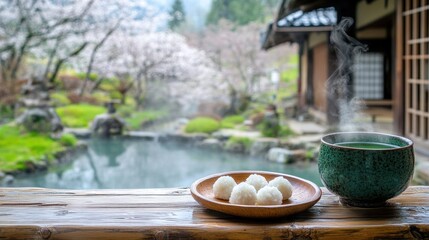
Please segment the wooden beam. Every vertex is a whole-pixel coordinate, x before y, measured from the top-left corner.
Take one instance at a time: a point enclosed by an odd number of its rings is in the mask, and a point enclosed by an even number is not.
[[[272,28],[277,32],[287,32],[291,33],[298,32],[327,32],[333,30],[333,26],[311,26],[307,27],[278,27]]]
[[[405,104],[406,100],[404,96],[405,81],[404,77],[404,58],[403,39],[404,35],[403,30],[403,17],[402,13],[403,9],[403,0],[396,1],[396,10],[395,33],[395,51],[393,57],[395,60],[395,70],[394,89],[392,98],[393,100],[393,123],[396,134],[401,135],[405,135]],[[406,63],[410,60],[405,59]]]

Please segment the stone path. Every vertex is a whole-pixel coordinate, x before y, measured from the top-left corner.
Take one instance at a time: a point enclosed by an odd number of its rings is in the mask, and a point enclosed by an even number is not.
[[[296,134],[300,135],[315,134],[321,134],[325,132],[326,130],[326,128],[314,122],[302,122],[294,120],[287,121],[289,126]]]
[[[257,138],[261,136],[260,132],[254,131],[244,131],[233,129],[222,129],[218,131],[214,133],[213,132],[213,136],[222,136],[229,137],[233,136],[238,137]]]

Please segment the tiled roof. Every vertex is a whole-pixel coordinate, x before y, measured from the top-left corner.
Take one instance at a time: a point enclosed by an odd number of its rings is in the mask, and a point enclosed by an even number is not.
[[[292,13],[281,19],[277,23],[278,28],[293,27],[327,26],[331,26],[336,24],[337,20],[337,13],[334,7],[329,7],[327,8],[321,8],[313,10],[308,12],[304,12],[301,10]]]

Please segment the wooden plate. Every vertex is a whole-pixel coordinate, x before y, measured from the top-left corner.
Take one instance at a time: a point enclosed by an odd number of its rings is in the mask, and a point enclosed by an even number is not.
[[[322,194],[321,190],[316,184],[304,179],[290,175],[272,172],[256,171],[235,171],[233,172],[227,172],[211,175],[200,179],[194,182],[191,187],[191,193],[194,199],[200,204],[206,208],[233,215],[242,217],[259,218],[270,218],[287,216],[301,212],[311,207],[318,202]],[[269,205],[265,206],[253,205],[244,205],[232,204],[225,200],[215,198],[212,189],[214,183],[219,177],[227,175],[232,177],[238,183],[245,181],[250,174],[258,174],[264,176],[269,181],[276,177],[281,176],[287,179],[292,185],[293,189],[293,193],[291,197],[280,205]]]

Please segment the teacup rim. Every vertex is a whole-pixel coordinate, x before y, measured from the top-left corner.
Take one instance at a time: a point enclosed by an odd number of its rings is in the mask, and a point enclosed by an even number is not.
[[[395,151],[412,147],[415,143],[410,139],[402,136],[384,133],[374,132],[366,132],[352,131],[350,132],[336,132],[327,134],[322,137],[321,140],[322,143],[330,146],[331,147],[345,149],[357,150],[374,151]],[[368,149],[345,146],[342,146],[330,143],[329,143],[324,139],[326,138],[334,135],[338,135],[340,134],[367,134],[378,135],[397,138],[407,143],[407,145],[406,146],[388,149]]]

